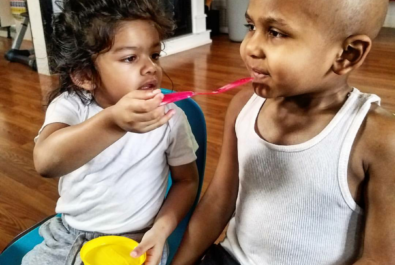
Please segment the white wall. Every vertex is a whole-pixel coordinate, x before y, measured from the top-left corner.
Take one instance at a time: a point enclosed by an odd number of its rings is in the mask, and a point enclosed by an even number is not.
[[[11,9],[10,4],[8,1],[0,0],[0,22],[1,26],[5,27],[6,26],[11,26],[13,27],[11,35],[13,37],[15,37],[16,33],[20,30],[23,19],[16,19],[11,13]],[[29,25],[24,37],[25,40],[32,40],[30,25]],[[7,30],[3,30],[1,31],[0,32],[0,37],[7,37]]]
[[[395,2],[390,2],[390,4],[388,12],[384,25],[384,27],[390,27],[395,28]]]
[[[14,23],[12,14],[11,13],[10,3],[7,1],[0,1],[0,25],[3,27],[9,26],[13,24]]]

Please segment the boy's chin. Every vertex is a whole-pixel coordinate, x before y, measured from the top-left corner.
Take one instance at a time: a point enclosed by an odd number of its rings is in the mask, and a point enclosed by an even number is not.
[[[264,98],[272,98],[276,97],[275,93],[274,93],[273,89],[272,89],[268,86],[267,85],[259,84],[254,83],[253,86],[254,91],[257,96]]]

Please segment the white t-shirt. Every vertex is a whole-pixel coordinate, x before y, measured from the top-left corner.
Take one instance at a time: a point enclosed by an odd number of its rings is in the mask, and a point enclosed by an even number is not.
[[[173,108],[176,112],[168,123],[150,132],[141,134],[128,132],[121,138],[83,166],[60,178],[59,185],[59,191],[60,197],[57,203],[56,212],[64,214],[66,222],[75,229],[112,234],[137,231],[146,228],[152,224],[163,203],[168,183],[169,166],[180,166],[196,160],[195,152],[198,147],[184,112],[174,104],[166,105],[166,111]],[[89,104],[84,104],[76,94],[64,93],[51,102],[47,110],[44,124],[39,133],[47,125],[53,123],[64,123],[72,126],[81,123],[103,110],[93,99]]]

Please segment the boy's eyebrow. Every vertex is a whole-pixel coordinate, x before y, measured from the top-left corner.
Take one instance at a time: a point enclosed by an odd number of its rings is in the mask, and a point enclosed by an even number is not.
[[[271,17],[267,17],[267,18],[260,19],[262,20],[264,24],[279,24],[279,25],[288,27],[289,26],[285,21],[284,19],[280,18]],[[248,13],[246,11],[245,16],[245,18],[249,20],[252,20]]]

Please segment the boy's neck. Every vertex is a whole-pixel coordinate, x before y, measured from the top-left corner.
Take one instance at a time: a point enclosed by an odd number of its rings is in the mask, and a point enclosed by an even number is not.
[[[338,110],[342,106],[346,99],[348,94],[354,89],[345,83],[341,85],[334,86],[330,89],[325,89],[318,92],[311,93],[290,97],[286,97],[274,99],[279,108],[293,112],[303,112],[307,114],[311,112],[311,114],[323,111]]]
[[[268,99],[262,107],[257,119],[256,128],[257,133],[264,139],[270,143],[282,145],[292,145],[302,143],[312,138],[317,135],[326,127],[341,108],[348,97],[347,95],[353,90],[349,85],[343,86],[334,86],[330,89],[319,89],[320,92],[312,93],[291,97],[287,97]],[[270,130],[265,129],[270,127]]]

